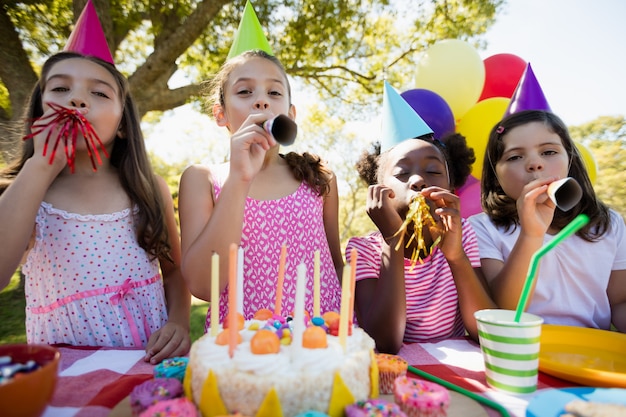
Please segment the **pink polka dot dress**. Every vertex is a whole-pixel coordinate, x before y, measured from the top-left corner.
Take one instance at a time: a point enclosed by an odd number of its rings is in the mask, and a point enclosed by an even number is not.
[[[305,298],[305,308],[312,316],[313,312],[313,288],[314,254],[316,250],[320,250],[320,312],[340,311],[341,287],[332,259],[323,223],[323,209],[324,199],[320,196],[306,183],[302,182],[299,188],[292,194],[276,200],[256,200],[247,196],[245,206],[241,245],[244,251],[244,317],[249,320],[261,308],[274,310],[281,248],[284,243],[287,247],[282,303],[282,316],[291,315],[294,307],[297,272],[297,266],[301,263],[305,264],[307,272]],[[220,296],[220,323],[228,312],[228,285]],[[220,182],[214,179],[215,198],[219,198]],[[206,322],[206,330],[210,324],[210,313]]]
[[[163,285],[157,258],[153,259],[137,244],[132,211],[128,209],[111,214],[81,215],[56,209],[43,201],[36,217],[35,243],[21,269],[25,276],[26,308],[26,326],[28,343],[65,344],[90,346],[144,347],[151,333],[162,327],[167,322],[167,316]]]

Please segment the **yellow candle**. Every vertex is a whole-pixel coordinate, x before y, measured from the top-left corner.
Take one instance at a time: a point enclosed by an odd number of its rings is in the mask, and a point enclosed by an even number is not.
[[[275,309],[274,313],[279,316],[281,315],[282,298],[284,281],[285,267],[287,251],[287,247],[283,244],[281,248],[279,264],[278,276],[276,292]]]
[[[314,308],[313,315],[315,317],[321,317],[320,310],[320,251],[316,250],[314,253],[314,303],[313,310]]]
[[[350,294],[350,289],[351,285],[350,278],[350,265],[344,266],[342,281],[341,303],[340,308],[339,337],[339,341],[345,352],[348,331],[349,321],[348,316],[349,312]]]
[[[213,337],[217,336],[219,329],[219,259],[219,255],[214,252],[212,256],[211,263],[211,267],[212,271],[211,276],[211,285],[210,308],[210,316],[211,320],[210,327],[210,335]]]
[[[355,288],[356,266],[357,257],[358,257],[356,248],[352,248],[351,252],[350,273],[350,297],[349,312],[348,316],[349,320],[353,320],[354,316],[354,310]]]
[[[230,245],[229,262],[229,298],[228,302],[229,306],[228,319],[228,327],[229,355],[232,359],[236,347],[238,338],[237,313],[237,280],[236,276],[237,264],[237,245],[233,243]]]

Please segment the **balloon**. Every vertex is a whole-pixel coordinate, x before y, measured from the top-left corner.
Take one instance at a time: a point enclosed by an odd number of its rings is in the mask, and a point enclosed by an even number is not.
[[[437,42],[430,47],[417,65],[416,80],[416,87],[430,90],[440,95],[449,105],[454,115],[455,121],[460,120],[467,111],[477,102],[483,87],[485,79],[485,66],[477,51],[467,42],[455,39],[448,39]]]
[[[455,121],[454,116],[450,107],[442,97],[436,93],[432,91],[424,89],[411,89],[400,94],[403,98],[421,117],[433,131],[436,138],[441,140],[446,134],[455,132]]]
[[[506,53],[492,55],[483,61],[485,68],[485,81],[482,92],[478,101],[493,97],[502,97],[511,98],[518,84],[520,79],[526,68],[526,62],[521,58],[515,55]]]
[[[475,178],[480,179],[482,175],[483,161],[489,134],[494,125],[501,120],[508,106],[510,99],[501,97],[494,97],[476,103],[463,117],[457,124],[456,131],[465,136],[468,146],[474,149],[476,160],[472,168],[472,174]]]
[[[467,218],[475,214],[482,212],[481,199],[481,185],[479,180],[471,175],[470,175],[463,186],[456,190],[460,200],[460,213],[463,218]]]
[[[598,168],[596,160],[591,152],[586,146],[579,142],[575,142],[576,147],[581,155],[589,176],[591,183],[595,184]]]

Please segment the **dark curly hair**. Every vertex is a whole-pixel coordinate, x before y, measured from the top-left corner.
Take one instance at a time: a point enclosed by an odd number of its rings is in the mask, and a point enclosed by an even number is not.
[[[581,155],[569,134],[567,127],[559,117],[550,112],[538,110],[530,110],[514,113],[505,118],[495,125],[491,131],[486,148],[481,181],[481,202],[483,209],[489,216],[493,223],[508,230],[514,228],[519,222],[516,201],[506,195],[501,187],[495,171],[495,166],[502,156],[504,149],[503,138],[512,128],[534,122],[545,124],[546,128],[558,135],[570,159],[568,176],[575,178],[583,189],[583,195],[580,202],[573,208],[566,212],[556,209],[551,226],[560,230],[573,220],[578,215],[583,213],[589,216],[590,222],[576,233],[580,237],[588,241],[598,240],[610,228],[610,217],[608,207],[599,200],[596,195]]]
[[[418,140],[422,140],[431,144],[441,151],[446,161],[449,172],[450,186],[453,190],[457,189],[464,184],[471,172],[472,165],[476,160],[473,148],[468,147],[465,137],[457,133],[452,133],[439,140],[434,139],[432,134],[421,136],[414,139]],[[380,142],[376,142],[373,146],[373,152],[364,151],[356,164],[356,168],[361,179],[368,185],[373,185],[379,183],[380,166],[382,166],[381,159],[385,157],[386,152],[381,153],[381,149]]]

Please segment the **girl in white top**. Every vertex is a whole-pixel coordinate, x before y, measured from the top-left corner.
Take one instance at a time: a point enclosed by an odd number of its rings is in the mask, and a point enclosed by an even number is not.
[[[591,219],[589,223],[542,257],[526,310],[542,317],[546,323],[608,329],[613,325],[621,332],[626,332],[626,238],[624,220],[597,198],[582,159],[563,122],[549,111],[529,110],[512,114],[501,121],[492,129],[486,149],[482,178],[482,202],[484,213],[469,217],[478,238],[482,270],[496,302],[501,308],[516,309],[532,255],[578,215],[584,213]],[[564,213],[548,198],[547,188],[552,181],[571,176],[578,181],[584,192],[579,204]]]

